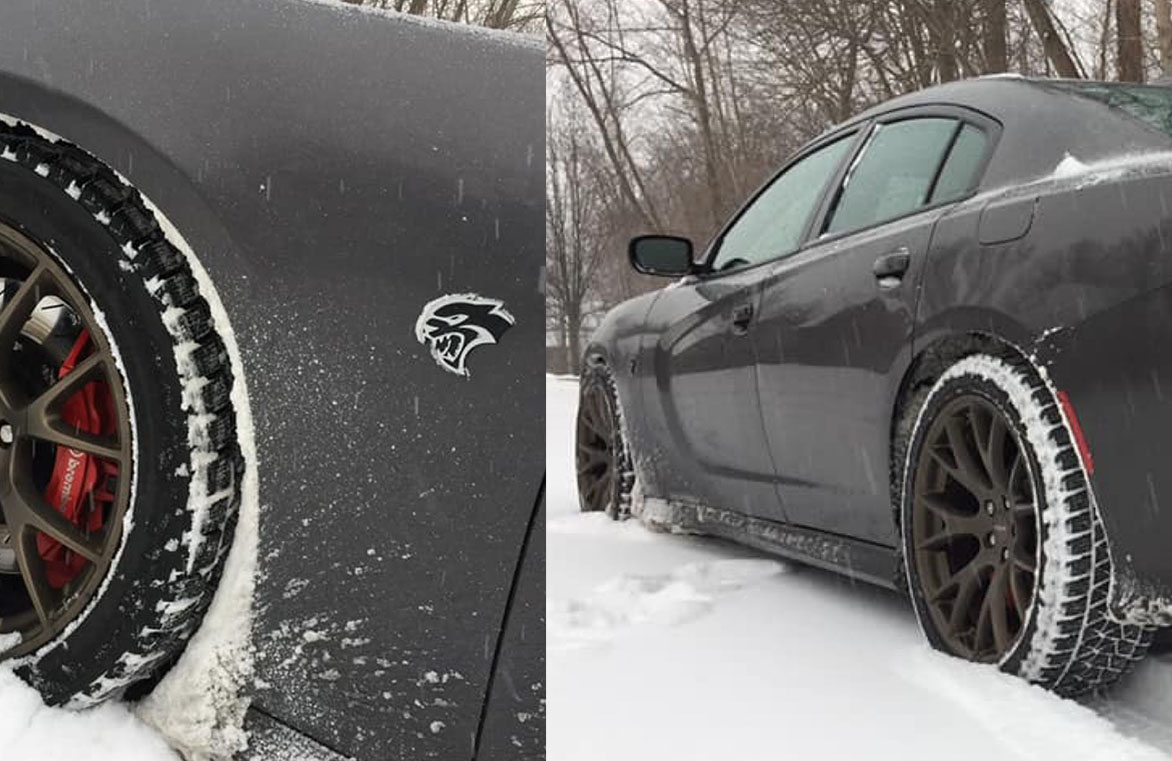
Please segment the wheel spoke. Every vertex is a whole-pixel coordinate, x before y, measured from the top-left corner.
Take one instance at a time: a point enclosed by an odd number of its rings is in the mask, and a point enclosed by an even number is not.
[[[1017,483],[1024,473],[1028,478],[1028,472],[1025,466],[1024,458],[1022,453],[1019,448],[1010,469],[1007,481],[1007,491],[1016,497],[1020,492],[1017,491]]]
[[[47,424],[43,422],[35,425],[30,422],[28,435],[33,438],[73,450],[90,454],[119,463],[125,463],[129,454],[117,439],[113,437],[93,435],[80,430],[72,432],[61,430],[61,423]]]
[[[1033,579],[1031,574],[1028,582],[1021,578],[1027,574],[1014,563],[1007,571],[1010,582],[1010,587],[1016,612],[1020,622],[1024,625],[1033,590]]]
[[[998,654],[1003,654],[1008,650],[1012,639],[1007,618],[1007,603],[1006,571],[1005,566],[998,565],[995,569],[986,592],[984,604],[989,607],[994,641]]]
[[[1005,466],[1005,459],[1006,445],[1008,438],[1008,428],[1000,415],[991,415],[989,430],[985,448],[982,453],[986,467],[994,487],[1007,491],[1010,489],[1009,474]]]
[[[950,531],[946,528],[921,541],[916,545],[918,549],[922,550],[935,551],[945,550],[953,544],[958,536],[955,532]]]
[[[604,510],[609,504],[613,491],[613,475],[609,471],[604,478],[600,479],[600,483],[601,487],[599,491],[599,509]]]
[[[923,494],[916,496],[919,502],[946,523],[944,532],[951,536],[967,535],[982,538],[989,533],[990,527],[987,517],[982,513],[971,514],[963,512],[961,508],[939,495]]]
[[[1036,574],[1036,563],[1034,557],[1024,557],[1020,554],[1014,553],[1012,560],[1013,564],[1015,567],[1032,574]]]
[[[11,350],[21,331],[30,318],[36,306],[46,293],[46,286],[52,281],[47,265],[39,264],[20,285],[13,294],[7,294],[3,308],[0,308],[0,351],[7,353]]]
[[[1017,502],[1015,501],[1012,506],[1013,513],[1016,519],[1021,520],[1027,517],[1031,518],[1030,524],[1033,523],[1032,518],[1036,511],[1035,505],[1031,502]]]
[[[980,581],[974,565],[970,563],[955,575],[957,579],[958,589],[948,621],[950,630],[954,634],[964,630],[964,624],[975,595],[980,587]]]
[[[80,362],[69,374],[58,380],[29,403],[27,410],[30,417],[45,418],[55,414],[60,406],[80,390],[87,382],[97,380],[109,380],[105,375],[107,367],[106,355],[96,352]]]
[[[590,411],[582,417],[582,422],[589,431],[596,437],[605,441],[609,439],[609,432],[603,429],[596,418],[593,411]]]
[[[985,650],[987,645],[996,648],[996,643],[992,625],[990,609],[990,595],[986,592],[979,610],[975,632],[973,648],[974,652],[981,652]]]
[[[593,447],[580,444],[578,448],[578,464],[577,468],[579,473],[592,471],[600,465],[609,465],[610,460],[610,456],[609,452]]]
[[[601,479],[595,478],[591,478],[587,485],[586,494],[586,503],[593,509],[597,509],[598,497],[601,487]]]
[[[27,592],[32,602],[38,619],[42,627],[47,626],[50,622],[53,605],[53,593],[48,581],[43,562],[37,547],[35,531],[24,528],[14,532],[13,537],[19,570]]]
[[[954,415],[947,420],[945,427],[950,451],[955,460],[955,465],[949,468],[950,475],[973,494],[979,494],[989,489],[990,485],[987,474],[976,456],[970,450],[961,421]],[[937,459],[948,467],[947,462]]]
[[[104,543],[99,537],[87,535],[64,515],[47,502],[31,482],[31,456],[13,457],[6,482],[4,493],[0,501],[3,505],[5,522],[17,532],[25,528],[36,529],[92,563],[100,563],[103,557]]]

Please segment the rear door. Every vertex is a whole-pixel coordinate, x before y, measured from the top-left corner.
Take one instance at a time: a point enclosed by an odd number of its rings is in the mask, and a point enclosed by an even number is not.
[[[889,497],[890,424],[895,392],[910,355],[918,275],[928,251],[934,225],[952,203],[969,193],[989,142],[985,128],[961,120],[955,112],[904,111],[876,121],[837,190],[830,197],[808,247],[773,266],[763,286],[762,307],[755,335],[764,428],[777,469],[777,492],[790,523],[891,545],[895,542]]]
[[[753,337],[760,305],[761,281],[768,272],[768,262],[795,249],[803,238],[828,185],[848,153],[852,141],[849,137],[816,147],[799,158],[757,194],[718,238],[709,255],[709,274],[664,289],[648,314],[648,333],[657,337],[653,358],[654,388],[650,390],[647,414],[653,440],[667,445],[650,457],[670,497],[764,517],[780,518],[774,479],[774,467],[762,423],[757,386],[757,359]]]

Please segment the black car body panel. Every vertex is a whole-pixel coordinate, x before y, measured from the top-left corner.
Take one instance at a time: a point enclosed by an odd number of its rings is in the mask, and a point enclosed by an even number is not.
[[[1038,81],[991,78],[933,88],[887,102],[816,140],[815,147],[877,122],[937,113],[958,114],[980,125],[991,139],[978,184],[962,198],[843,236],[818,236],[813,225],[797,253],[730,273],[704,272],[664,291],[644,321],[645,301],[616,307],[587,351],[611,360],[645,498],[665,501],[672,519],[684,527],[739,539],[875,581],[894,566],[896,536],[890,484],[893,421],[918,376],[957,342],[994,340],[1030,357],[1072,402],[1092,453],[1092,481],[1119,571],[1112,591],[1115,607],[1129,614],[1168,608],[1172,586],[1172,557],[1162,547],[1172,528],[1172,473],[1162,462],[1172,428],[1169,345],[1172,335],[1169,283],[1172,231],[1172,138],[1118,110]],[[891,252],[907,252],[909,261],[901,283],[878,283],[871,264]],[[751,303],[755,316],[750,330],[734,330],[733,309]],[[683,334],[694,336],[686,352],[679,351]],[[818,216],[826,213],[831,191],[825,191]],[[676,389],[693,384],[683,399]]]
[[[513,661],[542,614],[542,580],[522,551],[531,528],[544,467],[541,426],[525,424],[541,414],[544,87],[541,44],[514,37],[290,0],[156,0],[146,5],[110,0],[58,0],[5,6],[0,25],[0,111],[60,135],[106,161],[160,207],[192,245],[220,291],[243,354],[260,457],[261,579],[257,593],[258,709],[346,756],[361,758],[474,758],[484,726],[510,737],[507,758],[538,758],[544,753],[542,688],[528,675],[505,697],[488,698],[498,655]],[[471,292],[502,301],[516,322],[497,345],[479,349],[469,358],[470,379],[444,371],[415,336],[415,321],[432,298]],[[504,758],[496,740],[482,758]]]

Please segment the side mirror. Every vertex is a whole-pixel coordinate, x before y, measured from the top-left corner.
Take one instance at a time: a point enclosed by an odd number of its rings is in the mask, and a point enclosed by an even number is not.
[[[634,237],[629,244],[629,256],[633,268],[640,273],[654,276],[677,277],[689,275],[696,271],[693,259],[693,247],[691,241],[682,237],[654,235]]]

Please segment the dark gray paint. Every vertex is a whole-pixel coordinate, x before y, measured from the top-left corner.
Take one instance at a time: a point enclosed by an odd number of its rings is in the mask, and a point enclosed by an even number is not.
[[[544,495],[530,527],[524,561],[521,565],[510,617],[501,642],[497,670],[493,682],[480,744],[480,758],[498,761],[545,758],[545,699],[546,685],[545,662],[545,606],[544,587],[546,550],[545,523],[546,516]]]
[[[192,244],[219,288],[243,351],[257,431],[262,501],[260,613],[256,631],[260,677],[271,686],[255,696],[260,709],[342,754],[362,758],[472,758],[511,587],[542,475],[542,300],[544,79],[540,44],[286,0],[58,0],[5,7],[0,28],[0,110],[57,132],[111,164],[160,206]],[[444,373],[414,339],[414,322],[426,302],[442,294],[468,291],[504,300],[518,323],[499,344],[471,354],[471,380]],[[321,631],[329,639],[307,644],[305,630]]]
[[[811,236],[794,256],[731,274],[703,273],[686,287],[694,294],[742,293],[763,287],[759,317],[746,336],[734,336],[728,325],[716,325],[686,367],[704,370],[690,390],[690,404],[703,406],[703,420],[729,420],[729,430],[715,429],[725,463],[758,463],[760,439],[751,427],[739,446],[731,428],[757,408],[767,434],[780,501],[771,520],[728,497],[737,490],[727,477],[743,475],[743,493],[759,493],[762,477],[712,468],[685,427],[668,424],[681,416],[673,390],[679,371],[670,355],[674,326],[702,324],[720,299],[691,301],[671,296],[678,288],[619,306],[605,319],[587,354],[613,366],[646,495],[672,499],[699,516],[692,526],[839,566],[844,572],[871,580],[891,571],[895,541],[889,479],[893,422],[912,388],[932,380],[954,358],[994,341],[1035,357],[1057,388],[1070,394],[1096,464],[1092,481],[1112,544],[1119,582],[1112,587],[1115,605],[1135,613],[1172,604],[1172,556],[1165,547],[1172,526],[1172,470],[1166,466],[1172,419],[1172,251],[1172,174],[1167,167],[1137,168],[1094,183],[1052,176],[1068,152],[1085,164],[1126,153],[1153,154],[1172,148],[1170,137],[1094,101],[1063,94],[1027,80],[988,79],[933,88],[886,103],[820,138],[821,143],[876,120],[936,112],[963,113],[994,130],[995,146],[975,193],[959,201],[830,241]],[[874,278],[872,263],[886,252],[906,247],[910,264],[901,284],[886,289]],[[730,398],[729,372],[745,372],[745,361],[727,347],[748,338],[754,346],[756,391]],[[854,548],[850,554],[826,558],[779,538],[809,530]]]

